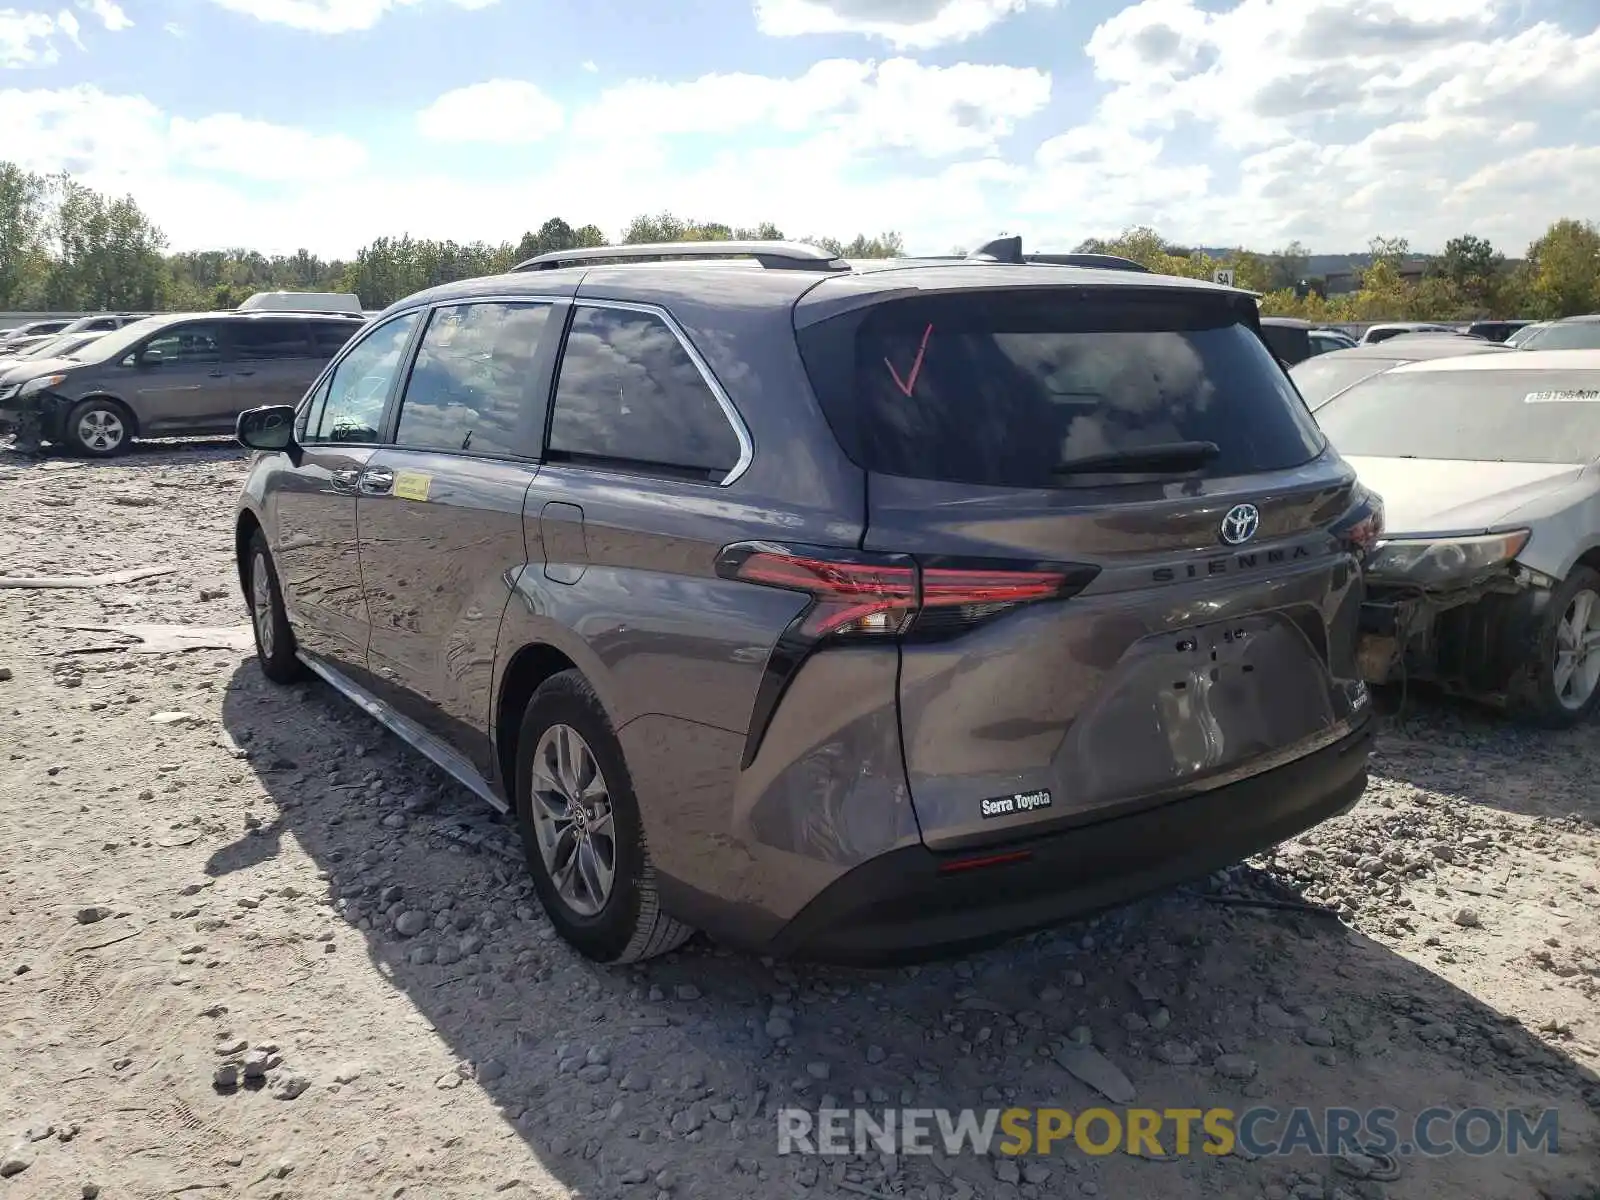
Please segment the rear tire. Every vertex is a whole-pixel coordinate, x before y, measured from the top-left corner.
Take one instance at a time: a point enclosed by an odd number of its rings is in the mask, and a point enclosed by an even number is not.
[[[279,581],[264,534],[258,528],[251,536],[246,553],[245,568],[246,597],[250,605],[258,661],[267,679],[278,684],[290,684],[305,678],[307,671],[296,655],[295,639],[284,609]]]
[[[92,457],[107,458],[125,452],[132,440],[134,423],[128,410],[118,402],[102,398],[90,398],[74,406],[67,418],[64,429],[65,442],[77,453]]]
[[[1519,720],[1548,729],[1570,728],[1591,717],[1600,701],[1600,572],[1580,565],[1552,592],[1537,623],[1524,640],[1525,656],[1508,690],[1508,708]]]
[[[549,678],[532,696],[522,720],[517,747],[516,805],[528,866],[537,892],[557,932],[584,957],[603,963],[630,963],[672,951],[691,936],[694,930],[661,911],[639,809],[621,748],[598,697],[582,674],[572,669]]]

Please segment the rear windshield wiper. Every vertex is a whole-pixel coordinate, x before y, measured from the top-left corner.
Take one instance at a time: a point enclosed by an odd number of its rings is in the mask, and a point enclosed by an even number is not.
[[[1099,473],[1129,473],[1188,470],[1196,468],[1217,457],[1221,451],[1217,443],[1197,440],[1154,444],[1125,450],[1086,456],[1067,460],[1053,467],[1051,473],[1058,476]]]

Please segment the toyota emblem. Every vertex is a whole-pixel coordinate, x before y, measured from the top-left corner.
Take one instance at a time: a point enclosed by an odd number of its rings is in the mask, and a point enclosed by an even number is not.
[[[1260,512],[1254,504],[1242,503],[1231,508],[1224,517],[1221,524],[1220,535],[1222,542],[1228,545],[1240,545],[1250,540],[1257,532],[1260,522]]]

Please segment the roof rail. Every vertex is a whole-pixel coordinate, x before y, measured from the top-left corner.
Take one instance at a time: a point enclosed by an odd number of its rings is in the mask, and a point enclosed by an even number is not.
[[[1116,255],[1083,252],[1062,254],[1023,254],[1021,237],[1014,235],[991,240],[965,256],[968,261],[1026,264],[1057,265],[1149,273],[1149,269],[1136,261]]]
[[[550,270],[571,264],[611,259],[716,258],[751,257],[766,269],[825,271],[849,270],[845,261],[830,252],[810,244],[780,241],[746,240],[664,243],[643,243],[577,248],[546,253],[527,260],[512,268],[513,272]]]

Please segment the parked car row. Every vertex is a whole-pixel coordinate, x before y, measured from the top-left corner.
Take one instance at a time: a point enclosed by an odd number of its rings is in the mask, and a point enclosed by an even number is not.
[[[119,453],[137,436],[188,436],[232,432],[240,411],[265,404],[297,401],[318,373],[365,321],[358,313],[286,311],[270,303],[236,311],[152,316],[121,325],[111,332],[76,336],[65,330],[53,342],[29,347],[24,356],[0,360],[0,424],[17,428],[22,444],[54,443],[97,458]]]

